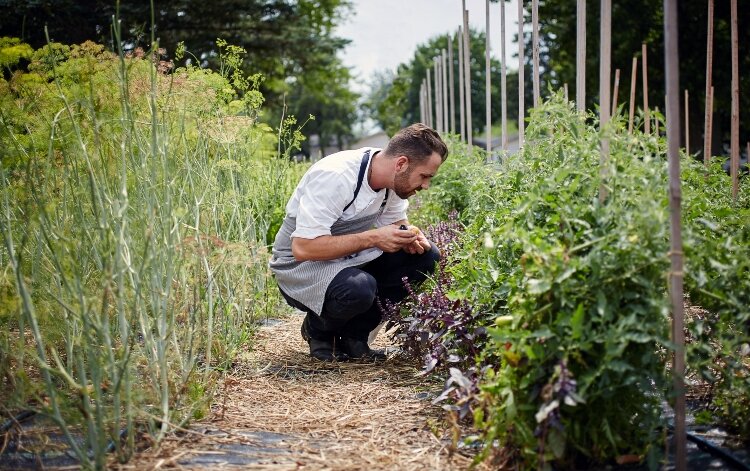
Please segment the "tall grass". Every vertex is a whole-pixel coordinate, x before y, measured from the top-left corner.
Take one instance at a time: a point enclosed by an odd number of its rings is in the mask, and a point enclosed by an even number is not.
[[[0,360],[3,400],[12,411],[28,407],[52,418],[68,439],[69,445],[84,466],[103,469],[110,450],[123,462],[133,453],[136,432],[145,431],[158,440],[174,427],[206,414],[216,384],[247,340],[258,317],[267,316],[277,301],[275,290],[268,291],[267,248],[269,232],[296,180],[294,168],[274,152],[275,133],[258,119],[262,102],[256,76],[238,88],[236,67],[224,66],[222,75],[199,69],[184,69],[165,74],[171,65],[158,60],[158,50],[132,56],[110,54],[90,43],[71,48],[53,44],[37,54],[28,72],[1,84],[0,138],[5,151],[0,169],[2,250]],[[222,57],[230,64],[242,50],[223,46]]]

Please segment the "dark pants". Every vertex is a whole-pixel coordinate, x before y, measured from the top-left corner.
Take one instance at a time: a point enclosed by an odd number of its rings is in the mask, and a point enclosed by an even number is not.
[[[368,335],[381,321],[382,314],[375,300],[376,296],[383,300],[398,302],[405,298],[407,294],[402,278],[407,277],[411,283],[419,283],[425,280],[428,275],[434,272],[435,266],[440,257],[438,249],[432,244],[431,249],[422,254],[408,254],[402,251],[394,253],[385,253],[376,259],[361,267],[343,269],[332,281],[327,289],[321,315],[317,315],[304,305],[289,297],[282,291],[284,297],[290,305],[307,313],[304,323],[308,334],[314,339],[330,341],[339,336],[367,341]]]

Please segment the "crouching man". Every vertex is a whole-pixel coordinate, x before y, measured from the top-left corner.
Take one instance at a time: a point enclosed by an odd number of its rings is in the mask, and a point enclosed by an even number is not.
[[[447,156],[447,146],[434,130],[422,124],[414,124],[396,133],[384,149],[366,148],[335,153],[315,163],[303,176],[286,207],[285,219],[275,239],[270,265],[283,296],[290,305],[307,313],[300,332],[309,345],[311,356],[321,361],[341,361],[349,359],[385,359],[383,352],[372,350],[368,344],[368,334],[380,323],[381,314],[375,298],[396,302],[407,296],[401,279],[407,276],[412,283],[419,283],[432,273],[439,258],[439,251],[418,229],[408,225],[406,213],[409,198],[427,187]]]

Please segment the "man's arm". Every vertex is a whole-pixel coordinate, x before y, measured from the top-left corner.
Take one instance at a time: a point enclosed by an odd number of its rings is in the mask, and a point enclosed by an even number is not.
[[[369,248],[376,247],[386,252],[396,252],[414,243],[419,237],[412,232],[400,230],[398,225],[389,225],[359,233],[334,236],[326,235],[311,239],[296,237],[292,238],[292,253],[297,261],[330,260],[343,257]]]

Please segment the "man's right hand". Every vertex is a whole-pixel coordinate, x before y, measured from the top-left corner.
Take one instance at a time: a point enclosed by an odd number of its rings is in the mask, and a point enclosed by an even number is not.
[[[385,252],[394,253],[392,252],[397,252],[412,244],[417,240],[417,236],[411,230],[402,230],[396,225],[389,224],[375,230],[375,246]]]

